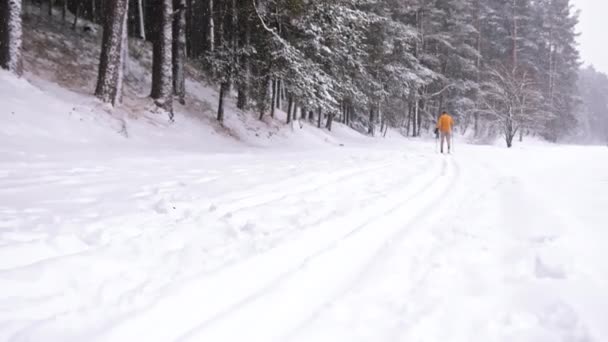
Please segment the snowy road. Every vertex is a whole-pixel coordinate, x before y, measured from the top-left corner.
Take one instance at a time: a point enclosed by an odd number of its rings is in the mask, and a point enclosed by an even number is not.
[[[0,341],[520,341],[604,341],[608,339],[608,264],[604,245],[608,240],[608,152],[607,148],[533,147],[509,151],[492,147],[461,146],[455,156],[434,155],[432,145],[418,144],[398,149],[386,147],[313,150],[296,153],[260,151],[246,154],[136,153],[119,156],[101,153],[79,157],[42,155],[27,159],[14,154],[0,162]]]

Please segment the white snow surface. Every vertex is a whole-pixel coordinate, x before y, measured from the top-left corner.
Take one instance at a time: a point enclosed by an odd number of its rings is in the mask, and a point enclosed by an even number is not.
[[[559,146],[538,143],[519,145],[515,149],[457,144],[454,155],[437,155],[433,143],[397,139],[367,139],[337,124],[332,135],[308,126],[291,128],[272,139],[255,135],[240,141],[214,133],[196,121],[178,114],[175,125],[160,126],[156,120],[132,120],[109,115],[90,98],[50,87],[38,87],[0,71],[0,341],[332,341],[434,341],[608,342],[608,258],[605,245],[608,241],[608,148]],[[128,126],[128,139],[120,131]]]

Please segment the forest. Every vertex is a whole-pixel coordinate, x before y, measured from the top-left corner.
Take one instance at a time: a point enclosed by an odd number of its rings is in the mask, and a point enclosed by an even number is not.
[[[582,69],[576,41],[578,16],[569,0],[87,0],[34,0],[30,5],[61,14],[65,22],[67,12],[77,20],[87,20],[103,28],[96,87],[90,91],[102,101],[120,107],[125,59],[129,58],[126,46],[129,39],[144,40],[151,43],[153,56],[150,98],[172,121],[174,101],[183,103],[187,94],[185,64],[199,70],[218,91],[217,119],[220,124],[224,121],[226,98],[234,98],[239,109],[251,111],[260,118],[273,117],[278,107],[287,112],[287,124],[294,120],[309,120],[322,129],[330,129],[336,120],[371,136],[385,134],[388,128],[398,129],[405,135],[416,137],[433,129],[438,114],[445,109],[455,117],[459,131],[479,139],[501,136],[509,148],[515,140],[532,135],[556,142],[572,136],[607,137],[606,129],[594,126],[587,99],[592,90],[581,90],[599,78]],[[26,3],[19,0],[1,0],[0,5],[0,66],[19,74],[21,70],[22,11]]]

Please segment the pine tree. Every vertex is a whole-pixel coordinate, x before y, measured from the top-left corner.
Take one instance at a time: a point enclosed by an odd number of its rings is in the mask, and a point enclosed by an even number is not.
[[[544,96],[547,103],[548,120],[544,126],[543,135],[547,138],[554,141],[561,137],[565,136],[574,129],[576,122],[574,114],[578,99],[576,95],[576,87],[579,65],[579,54],[576,47],[576,33],[577,15],[573,14],[569,0],[545,0],[538,3],[539,21],[542,25],[539,33],[541,51],[538,55],[537,63]]]
[[[21,18],[22,4],[21,0],[2,0],[0,3],[0,67],[10,71],[18,75],[22,74],[22,32],[22,25]]]
[[[185,0],[173,0],[174,11],[173,15],[172,40],[172,56],[173,78],[173,93],[177,96],[178,100],[181,104],[185,104],[186,87],[185,86],[185,73],[186,51],[186,4]]]
[[[107,6],[108,12],[105,19],[100,60],[99,65],[98,77],[95,95],[104,102],[116,105],[121,100],[124,66],[125,51],[127,48],[126,43],[126,39],[128,4],[128,0],[109,0]]]
[[[157,25],[153,39],[153,52],[152,83],[151,98],[155,100],[156,105],[168,113],[170,120],[173,120],[173,67],[172,51],[173,47],[172,43],[173,39],[172,29],[173,25],[173,0],[157,0],[154,4],[157,17]]]

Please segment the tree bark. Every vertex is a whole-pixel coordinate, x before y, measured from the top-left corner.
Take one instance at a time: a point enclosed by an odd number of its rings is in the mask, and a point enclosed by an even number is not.
[[[274,118],[275,114],[275,103],[277,92],[276,86],[278,81],[273,79],[272,83],[272,87],[271,106],[271,110],[270,114],[271,118]]]
[[[62,7],[62,22],[65,23],[67,15],[68,7],[68,2],[67,0],[63,0]]]
[[[48,15],[51,16],[53,15],[53,9],[54,5],[53,0],[48,0]]]
[[[345,125],[349,125],[350,123],[350,118],[351,106],[349,102],[347,102],[345,116]]]
[[[172,40],[173,39],[172,30],[173,0],[156,0],[155,5],[156,15],[159,19],[159,27],[157,27],[153,39],[153,67],[151,96],[155,101],[156,106],[168,112],[171,121],[173,118],[173,99]]]
[[[107,10],[104,22],[103,36],[97,84],[95,94],[100,100],[106,103],[110,103],[114,106],[120,101],[124,74],[124,60],[125,56],[124,49],[126,49],[125,40],[126,21],[128,9],[128,0],[109,0]]]
[[[517,13],[516,9],[517,3],[516,5],[516,0],[512,0],[512,56],[512,67],[514,71],[518,64],[517,43],[518,35],[518,30]]]
[[[172,55],[173,77],[173,92],[177,97],[180,104],[184,105],[186,92],[185,85],[185,70],[186,48],[186,38],[185,34],[186,26],[186,5],[185,0],[174,0],[173,4],[175,9],[175,13],[173,17],[173,28]]]
[[[276,82],[277,83],[276,90],[277,91],[276,98],[276,108],[280,109],[281,107],[281,94],[282,84],[280,79],[277,79]]]
[[[424,103],[421,99],[421,104],[417,107],[416,111],[417,121],[418,126],[417,129],[417,136],[420,137],[421,135],[422,120],[420,114],[420,109],[424,109]]]
[[[270,76],[268,72],[264,78],[263,84],[261,88],[262,88],[262,93],[259,99],[258,104],[259,115],[259,119],[262,120],[266,110],[268,109],[268,91],[271,83],[273,82],[271,76]],[[271,101],[270,107],[272,112],[274,110],[273,106]]]
[[[22,0],[0,0],[0,67],[4,69],[8,70],[17,75],[21,75],[23,70],[22,57],[22,19],[21,21],[22,4]]]
[[[225,82],[220,85],[219,102],[218,108],[217,119],[222,126],[224,122],[224,100],[225,96],[229,89],[229,84]]]
[[[146,40],[145,23],[145,15],[143,3],[144,0],[137,0],[138,12],[138,17],[139,21],[138,22],[139,26],[138,31],[139,29],[139,38],[145,41]]]
[[[240,53],[240,59],[239,64],[242,65],[242,70],[243,74],[237,87],[238,88],[237,107],[243,111],[246,107],[248,102],[250,77],[251,69],[249,56]],[[249,47],[251,43],[250,24],[250,20],[248,16],[250,15],[249,6],[250,1],[247,1],[243,8],[240,10],[245,12],[244,15],[238,16],[244,29],[244,40],[241,34],[241,49]]]
[[[317,127],[320,128],[321,128],[322,116],[322,112],[320,106],[317,111],[318,117]]]
[[[374,111],[373,107],[370,107],[369,118],[368,134],[371,136],[374,136],[374,129],[375,131],[374,122]]]
[[[410,130],[412,118],[412,107],[411,103],[409,103],[408,108],[408,113],[406,123],[406,136],[410,136]]]
[[[332,129],[332,127],[334,115],[333,113],[329,113],[327,119],[326,127],[330,132]]]
[[[75,30],[76,30],[78,20],[78,16],[82,7],[82,2],[78,2],[78,3],[76,6],[75,12],[74,15],[74,20],[72,25],[72,29]],[[108,4],[107,5],[110,9],[113,4],[113,2],[114,1],[110,0]],[[105,20],[109,20],[108,19],[109,14],[106,14],[106,16]],[[128,7],[126,13],[125,15],[128,15]],[[128,6],[128,5],[129,4],[125,5]]]
[[[290,95],[289,94],[288,106],[286,122],[288,125],[291,121],[291,117],[292,118],[291,114],[293,103],[293,97]]]
[[[417,98],[415,98],[415,101],[413,111],[412,133],[412,136],[415,137],[419,136],[419,102]]]
[[[208,43],[209,51],[214,51],[215,47],[215,37],[214,8],[214,0],[208,0],[208,6],[209,16],[207,37]]]

